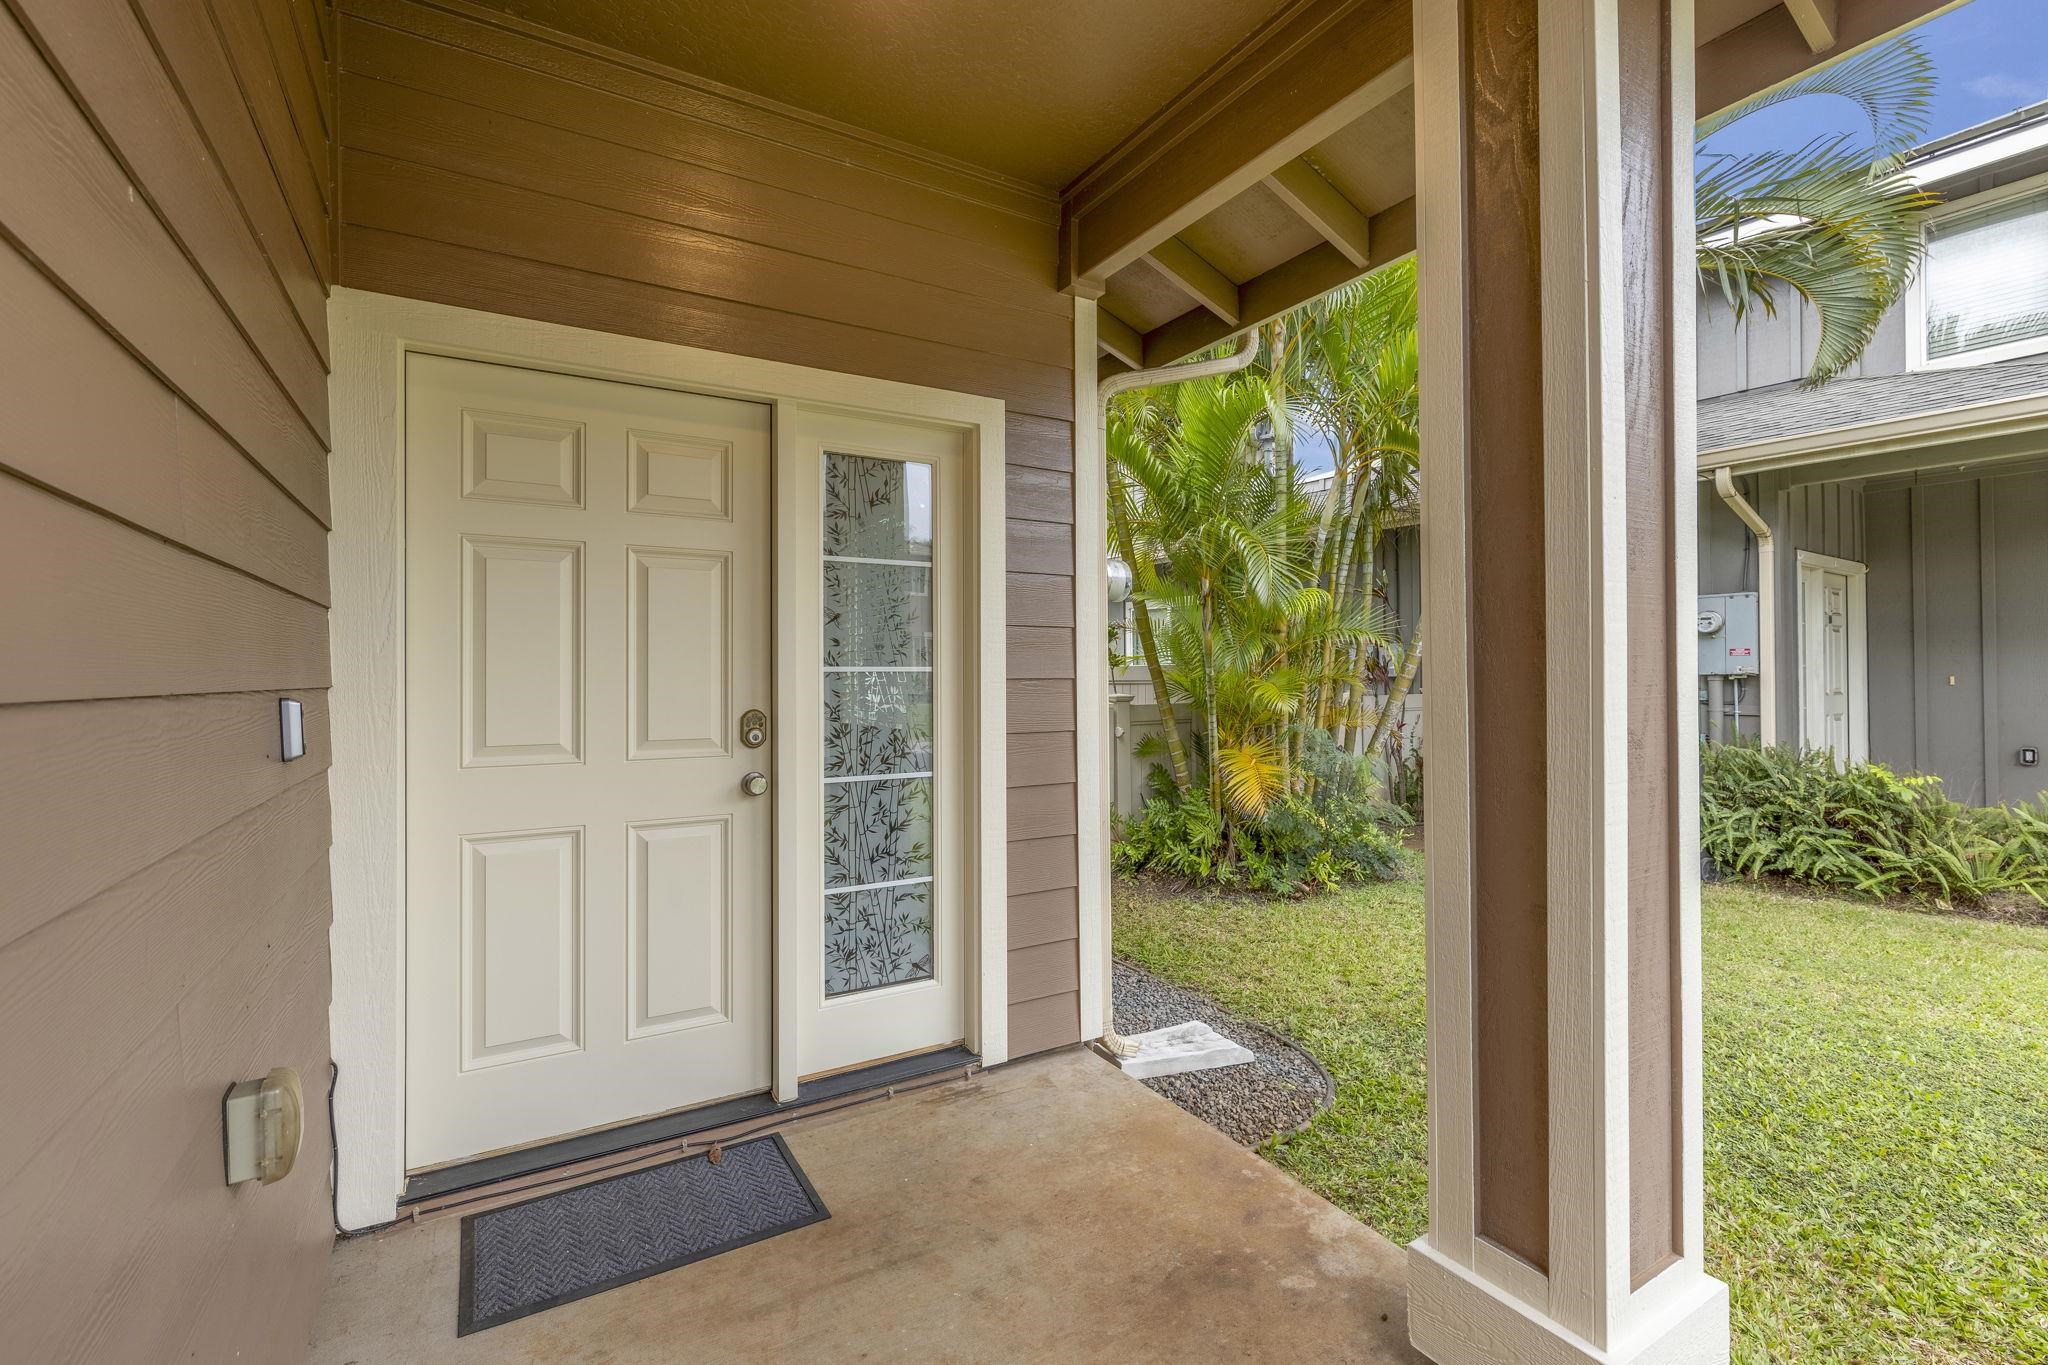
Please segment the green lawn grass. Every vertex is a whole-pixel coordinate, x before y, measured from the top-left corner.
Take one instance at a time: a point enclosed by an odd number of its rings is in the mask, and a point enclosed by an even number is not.
[[[1731,1285],[1737,1360],[1847,1362],[2048,1361],[2048,928],[1990,923],[1725,885],[1704,890],[1707,1265]],[[1399,1243],[1416,1237],[1426,1225],[1423,904],[1419,859],[1409,859],[1406,880],[1292,902],[1165,892],[1144,883],[1118,885],[1113,930],[1118,952],[1302,1042],[1337,1080],[1336,1104],[1306,1132],[1267,1152],[1272,1161]]]

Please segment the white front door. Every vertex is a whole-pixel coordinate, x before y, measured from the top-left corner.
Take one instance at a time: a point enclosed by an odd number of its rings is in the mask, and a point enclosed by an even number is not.
[[[770,707],[770,410],[765,405],[493,364],[415,354],[406,368],[406,1164],[416,1168],[770,1087],[771,796],[746,794],[745,775],[772,772],[773,722],[761,748],[744,742],[741,714]]]
[[[1863,641],[1863,565],[1802,552],[1800,563],[1802,738],[1806,748],[1826,749],[1844,766],[1867,757],[1860,682]]]

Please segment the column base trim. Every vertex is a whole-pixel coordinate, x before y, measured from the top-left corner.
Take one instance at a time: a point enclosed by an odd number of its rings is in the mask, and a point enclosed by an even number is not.
[[[1681,1291],[1662,1297],[1653,1316],[1635,1325],[1615,1349],[1599,1348],[1541,1316],[1535,1309],[1440,1254],[1424,1237],[1408,1246],[1409,1329],[1412,1345],[1439,1365],[1725,1365],[1730,1359],[1728,1291],[1723,1283],[1701,1273]]]

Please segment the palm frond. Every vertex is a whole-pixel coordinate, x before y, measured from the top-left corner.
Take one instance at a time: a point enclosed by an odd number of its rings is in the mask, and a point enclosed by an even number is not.
[[[1924,252],[1920,219],[1935,200],[1904,173],[1900,152],[1923,133],[1934,84],[1933,66],[1911,39],[1900,39],[1833,66],[1822,68],[1701,124],[1701,138],[1771,105],[1810,94],[1847,97],[1864,111],[1871,128],[1868,141],[1846,133],[1817,138],[1797,148],[1736,154],[1702,151],[1697,160],[1695,196],[1701,290],[1718,289],[1739,321],[1752,306],[1775,314],[1779,288],[1789,288],[1816,310],[1821,331],[1806,382],[1816,386],[1842,373],[1867,349],[1887,311],[1900,300]]]
[[[1882,44],[1843,61],[1813,68],[1795,79],[1759,93],[1698,123],[1696,136],[1700,141],[1766,108],[1808,96],[1833,96],[1852,102],[1863,112],[1870,128],[1870,153],[1873,158],[1897,154],[1911,147],[1925,135],[1935,82],[1934,63],[1911,37]]]
[[[1262,817],[1269,803],[1281,794],[1285,767],[1284,756],[1277,745],[1265,738],[1223,745],[1216,756],[1226,798],[1238,814],[1254,820]]]

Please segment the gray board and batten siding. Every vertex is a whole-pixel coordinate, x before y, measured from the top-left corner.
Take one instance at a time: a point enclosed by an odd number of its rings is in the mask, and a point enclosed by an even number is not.
[[[2048,790],[2048,766],[2021,766],[2022,747],[2048,754],[2048,460],[1987,475],[1935,471],[1867,484],[1863,491],[1870,570],[1870,640],[1885,652],[1884,668],[1874,656],[1870,673],[1871,756],[1896,767],[1936,773],[1952,795],[1981,805],[2032,799]]]
[[[1866,565],[1869,757],[1903,772],[1934,773],[1953,797],[1978,805],[2032,799],[2048,789],[2048,766],[2021,764],[2022,748],[2048,753],[2048,453],[2043,458],[1961,470],[1941,467],[1881,478],[1801,483],[1799,469],[1761,473],[1738,481],[1749,499],[1767,519],[1778,542],[1778,659],[1778,726],[1782,743],[1811,742],[1801,734],[1797,550],[1807,550]],[[1707,485],[1700,489],[1700,589],[1703,593],[1755,591],[1758,573],[1755,541]],[[1750,682],[1740,689],[1741,738],[1757,737],[1757,688]]]

